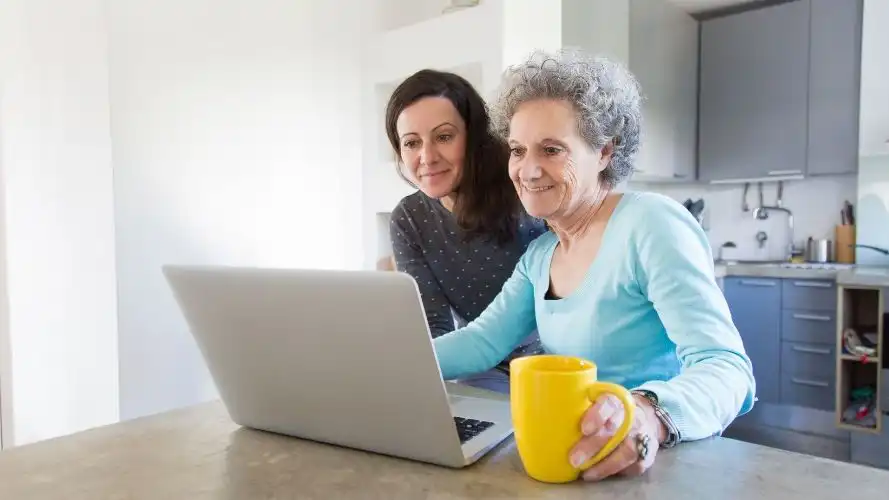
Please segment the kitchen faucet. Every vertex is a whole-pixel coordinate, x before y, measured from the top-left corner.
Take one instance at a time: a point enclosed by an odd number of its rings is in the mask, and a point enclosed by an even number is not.
[[[794,229],[793,214],[790,209],[778,206],[758,206],[753,211],[753,216],[757,219],[766,219],[769,211],[776,211],[785,213],[787,215],[788,227],[788,242],[786,250],[785,260],[789,262],[792,260],[794,248]]]

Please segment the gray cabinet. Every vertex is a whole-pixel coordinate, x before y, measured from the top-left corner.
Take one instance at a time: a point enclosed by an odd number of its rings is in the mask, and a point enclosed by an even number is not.
[[[724,281],[724,294],[730,309],[733,320],[742,338],[746,351],[752,362],[758,401],[778,403],[780,399],[779,360],[780,362],[781,280],[772,278],[756,278],[726,277]]]
[[[669,2],[645,0],[630,0],[629,49],[629,66],[640,84],[644,97],[642,105],[644,121],[640,147],[635,164],[634,180],[652,182],[681,182],[695,180],[697,145],[696,129],[697,117],[697,89],[699,32],[697,20]]]
[[[730,277],[725,277],[724,293],[735,323],[753,365],[759,401],[829,411],[835,408],[836,368],[836,284],[830,280]]]
[[[704,21],[701,28],[699,120],[699,179],[706,181],[727,181],[803,174],[806,167],[808,119],[809,37],[809,0],[800,0]]]
[[[808,160],[808,175],[857,173],[859,129],[859,101],[861,50],[862,0],[811,0],[810,75],[809,79]]]

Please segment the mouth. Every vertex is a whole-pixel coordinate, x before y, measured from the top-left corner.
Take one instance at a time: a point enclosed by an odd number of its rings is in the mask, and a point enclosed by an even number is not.
[[[450,168],[445,170],[440,171],[422,174],[418,177],[423,178],[434,178],[439,177],[449,172]]]
[[[523,189],[531,193],[541,193],[552,189],[555,186],[534,186],[536,187],[528,186],[523,186]]]

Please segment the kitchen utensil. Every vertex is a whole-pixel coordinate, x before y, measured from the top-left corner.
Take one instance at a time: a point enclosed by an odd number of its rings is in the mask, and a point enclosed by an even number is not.
[[[843,205],[842,213],[841,218],[844,225],[854,225],[855,223],[854,209],[852,204],[847,200],[846,200]]]
[[[856,226],[845,224],[836,226],[835,231],[835,236],[836,248],[835,257],[837,262],[851,264],[855,263]]]
[[[808,262],[821,263],[831,262],[832,258],[832,249],[831,240],[825,239],[814,239],[810,237],[807,241],[805,260]]]

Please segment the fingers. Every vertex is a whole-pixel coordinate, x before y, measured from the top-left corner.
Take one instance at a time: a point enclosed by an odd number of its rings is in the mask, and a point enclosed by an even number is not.
[[[634,469],[643,469],[643,464],[638,463],[638,453],[635,447],[634,437],[629,437],[622,442],[616,449],[603,460],[583,473],[583,479],[590,481],[597,481],[625,471],[629,475],[637,472]],[[639,470],[637,474],[641,474],[645,470]]]
[[[583,437],[571,450],[569,459],[573,467],[579,468],[602,449],[614,435],[614,430],[619,426],[622,421],[622,416],[618,415],[613,418],[609,419],[592,435]],[[621,419],[615,423],[615,418]]]
[[[581,430],[584,436],[570,451],[569,459],[572,465],[578,468],[596,454],[611,438],[618,427],[623,423],[624,413],[622,405],[614,396],[604,395],[599,397],[585,413],[581,422]]]
[[[615,421],[618,427],[623,421],[623,406],[615,396],[611,395],[603,395],[597,398],[595,402],[585,413],[581,423],[581,431],[586,436],[590,436],[598,432],[603,426],[607,425],[609,421],[614,425]]]

